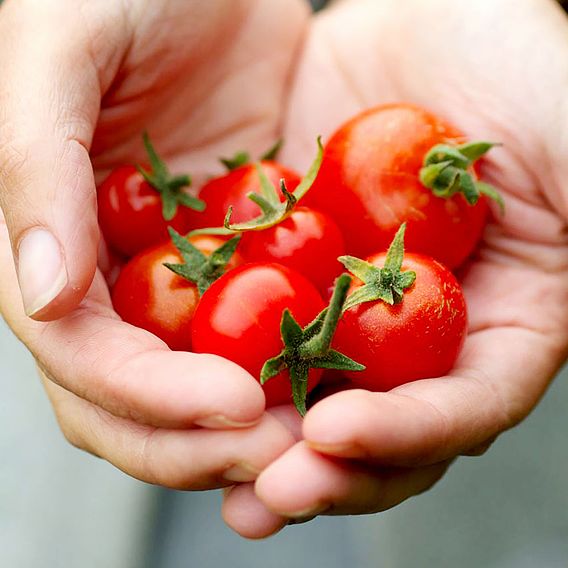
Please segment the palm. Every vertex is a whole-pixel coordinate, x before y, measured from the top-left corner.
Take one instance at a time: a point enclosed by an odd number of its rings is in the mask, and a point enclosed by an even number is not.
[[[293,144],[287,145],[285,158],[298,168],[307,165],[315,135],[329,135],[341,122],[364,108],[391,101],[413,101],[447,118],[471,136],[502,142],[485,168],[485,177],[502,190],[507,208],[504,218],[496,214],[486,231],[482,246],[461,275],[469,307],[470,330],[461,358],[449,377],[404,385],[387,395],[342,392],[317,404],[308,414],[302,431],[309,444],[299,443],[259,477],[255,492],[269,508],[286,515],[312,508],[337,512],[366,512],[385,508],[432,485],[455,455],[482,451],[497,434],[517,423],[531,410],[564,359],[568,349],[568,289],[566,220],[563,190],[562,139],[555,125],[563,122],[562,110],[555,97],[567,87],[562,82],[568,68],[568,48],[565,19],[553,1],[533,0],[520,4],[511,0],[471,2],[448,0],[398,2],[394,0],[351,0],[338,3],[314,19],[293,87],[284,134]],[[240,522],[234,507],[249,499],[252,508],[255,498],[244,487],[240,493],[232,494],[225,504],[225,519],[242,533],[257,536],[271,530]],[[360,474],[361,458],[375,466],[375,472],[354,483],[345,477],[345,467],[355,476]],[[338,457],[357,458],[340,470],[310,448]],[[528,84],[526,69],[538,70]],[[554,69],[543,69],[543,61],[554,62]],[[530,48],[538,43],[538,53]],[[392,466],[402,468],[393,474]]]
[[[111,85],[103,100],[91,150],[96,172],[99,178],[112,168],[129,161],[145,159],[140,137],[143,130],[148,130],[158,150],[166,156],[173,169],[186,169],[199,178],[218,168],[217,158],[244,148],[253,152],[264,150],[277,139],[282,117],[282,101],[307,11],[301,3],[273,2],[231,2],[219,0],[205,7],[196,2],[167,1],[148,3],[153,8],[142,14],[136,25],[136,36],[131,38],[116,76],[105,78]]]

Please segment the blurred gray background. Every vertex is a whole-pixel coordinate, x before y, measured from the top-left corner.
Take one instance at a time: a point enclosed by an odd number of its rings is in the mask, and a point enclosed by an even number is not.
[[[228,565],[240,568],[271,568],[323,566],[330,568],[413,568],[431,565],[441,568],[566,568],[568,564],[568,412],[568,388],[566,372],[559,376],[536,411],[520,427],[503,435],[483,458],[461,458],[433,490],[386,513],[374,516],[319,519],[308,524],[290,527],[265,542],[244,541],[225,527],[219,517],[220,493],[185,493],[163,490],[132,480],[106,463],[69,446],[61,434],[28,354],[2,321],[0,329],[0,565],[4,568],[163,568],[177,567],[214,568]]]

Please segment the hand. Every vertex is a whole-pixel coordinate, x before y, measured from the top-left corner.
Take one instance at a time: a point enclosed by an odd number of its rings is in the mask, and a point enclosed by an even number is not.
[[[158,338],[120,321],[112,308],[103,275],[97,269],[98,235],[95,180],[117,165],[142,160],[141,132],[147,127],[155,144],[176,171],[189,170],[198,176],[210,171],[216,157],[246,146],[254,152],[269,146],[278,137],[282,101],[294,53],[301,38],[308,12],[302,2],[231,0],[133,0],[128,2],[75,0],[5,0],[0,9],[0,45],[4,57],[0,89],[0,207],[0,312],[36,359],[63,432],[71,443],[105,458],[128,473],[143,480],[179,488],[211,488],[251,479],[293,442],[289,433],[276,419],[264,414],[264,398],[259,384],[238,366],[216,357],[170,352]]]
[[[478,254],[461,275],[469,307],[470,330],[462,355],[450,376],[407,384],[386,394],[357,390],[342,392],[320,401],[308,412],[302,427],[303,439],[266,469],[253,484],[243,484],[228,492],[223,509],[226,522],[244,536],[259,538],[275,532],[290,519],[305,519],[317,514],[357,514],[382,511],[435,484],[456,456],[482,454],[499,434],[522,420],[534,407],[568,353],[568,291],[567,180],[566,106],[562,101],[568,85],[568,24],[560,8],[552,0],[483,0],[473,3],[463,0],[413,0],[402,3],[395,0],[343,0],[315,17],[293,88],[285,131],[286,139],[295,142],[287,159],[300,166],[305,164],[304,154],[316,133],[330,134],[339,123],[362,109],[388,101],[418,102],[456,124],[472,137],[501,141],[504,147],[492,151],[484,176],[503,191],[507,209],[503,218],[496,212]]]

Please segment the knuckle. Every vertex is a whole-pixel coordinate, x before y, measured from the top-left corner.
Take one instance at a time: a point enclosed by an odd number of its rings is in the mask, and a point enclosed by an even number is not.
[[[491,447],[498,436],[494,436],[480,444],[474,446],[462,452],[462,456],[473,457],[479,457],[485,454]]]
[[[153,428],[144,435],[136,461],[136,469],[141,479],[152,484],[174,488],[178,488],[178,474],[158,459],[158,446],[160,443],[159,438],[160,436],[158,428]]]
[[[66,421],[57,411],[55,408],[55,413],[58,424],[61,431],[64,437],[69,444],[78,449],[87,450],[86,444],[84,442],[83,438],[76,429],[69,425]]]
[[[29,161],[29,147],[22,142],[14,140],[3,134],[0,138],[0,183],[3,191],[9,192],[15,181],[21,178],[21,173],[26,171],[26,165]]]
[[[191,447],[186,447],[186,451],[180,452],[166,451],[172,441],[169,436],[178,436],[180,433],[173,433],[157,428],[153,428],[145,433],[135,462],[136,476],[147,482],[172,489],[181,490],[209,489],[220,486],[214,474],[209,475],[201,470],[193,456]]]

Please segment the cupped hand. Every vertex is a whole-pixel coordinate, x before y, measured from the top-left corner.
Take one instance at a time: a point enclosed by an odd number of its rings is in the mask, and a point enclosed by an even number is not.
[[[343,121],[368,106],[401,100],[418,103],[451,121],[472,137],[503,142],[503,146],[492,151],[483,175],[502,191],[507,206],[504,218],[496,210],[479,251],[460,275],[469,306],[469,333],[458,363],[449,376],[410,383],[384,394],[351,389],[323,399],[309,411],[302,425],[302,439],[273,463],[251,484],[239,485],[225,494],[224,515],[226,522],[245,537],[260,538],[279,530],[289,519],[300,520],[319,514],[357,514],[381,511],[431,487],[457,456],[482,454],[499,434],[515,425],[531,411],[568,354],[568,216],[566,110],[564,95],[568,86],[568,25],[565,16],[553,0],[480,0],[474,3],[463,0],[414,0],[402,3],[395,0],[342,0],[314,18],[293,87],[285,129],[290,161],[298,167],[306,164],[314,134],[329,134]]]
[[[122,322],[113,311],[105,281],[96,264],[99,245],[95,181],[113,167],[142,160],[141,133],[145,128],[174,171],[190,171],[198,178],[211,170],[217,156],[244,147],[254,152],[267,147],[278,137],[287,82],[308,15],[307,7],[300,1],[198,0],[91,1],[86,0],[5,0],[0,9],[0,44],[3,53],[0,113],[0,313],[34,355],[63,432],[70,442],[106,459],[137,478],[176,488],[211,488],[251,479],[294,441],[281,422],[264,413],[264,396],[256,380],[237,366],[220,358],[172,352],[153,335]]]

